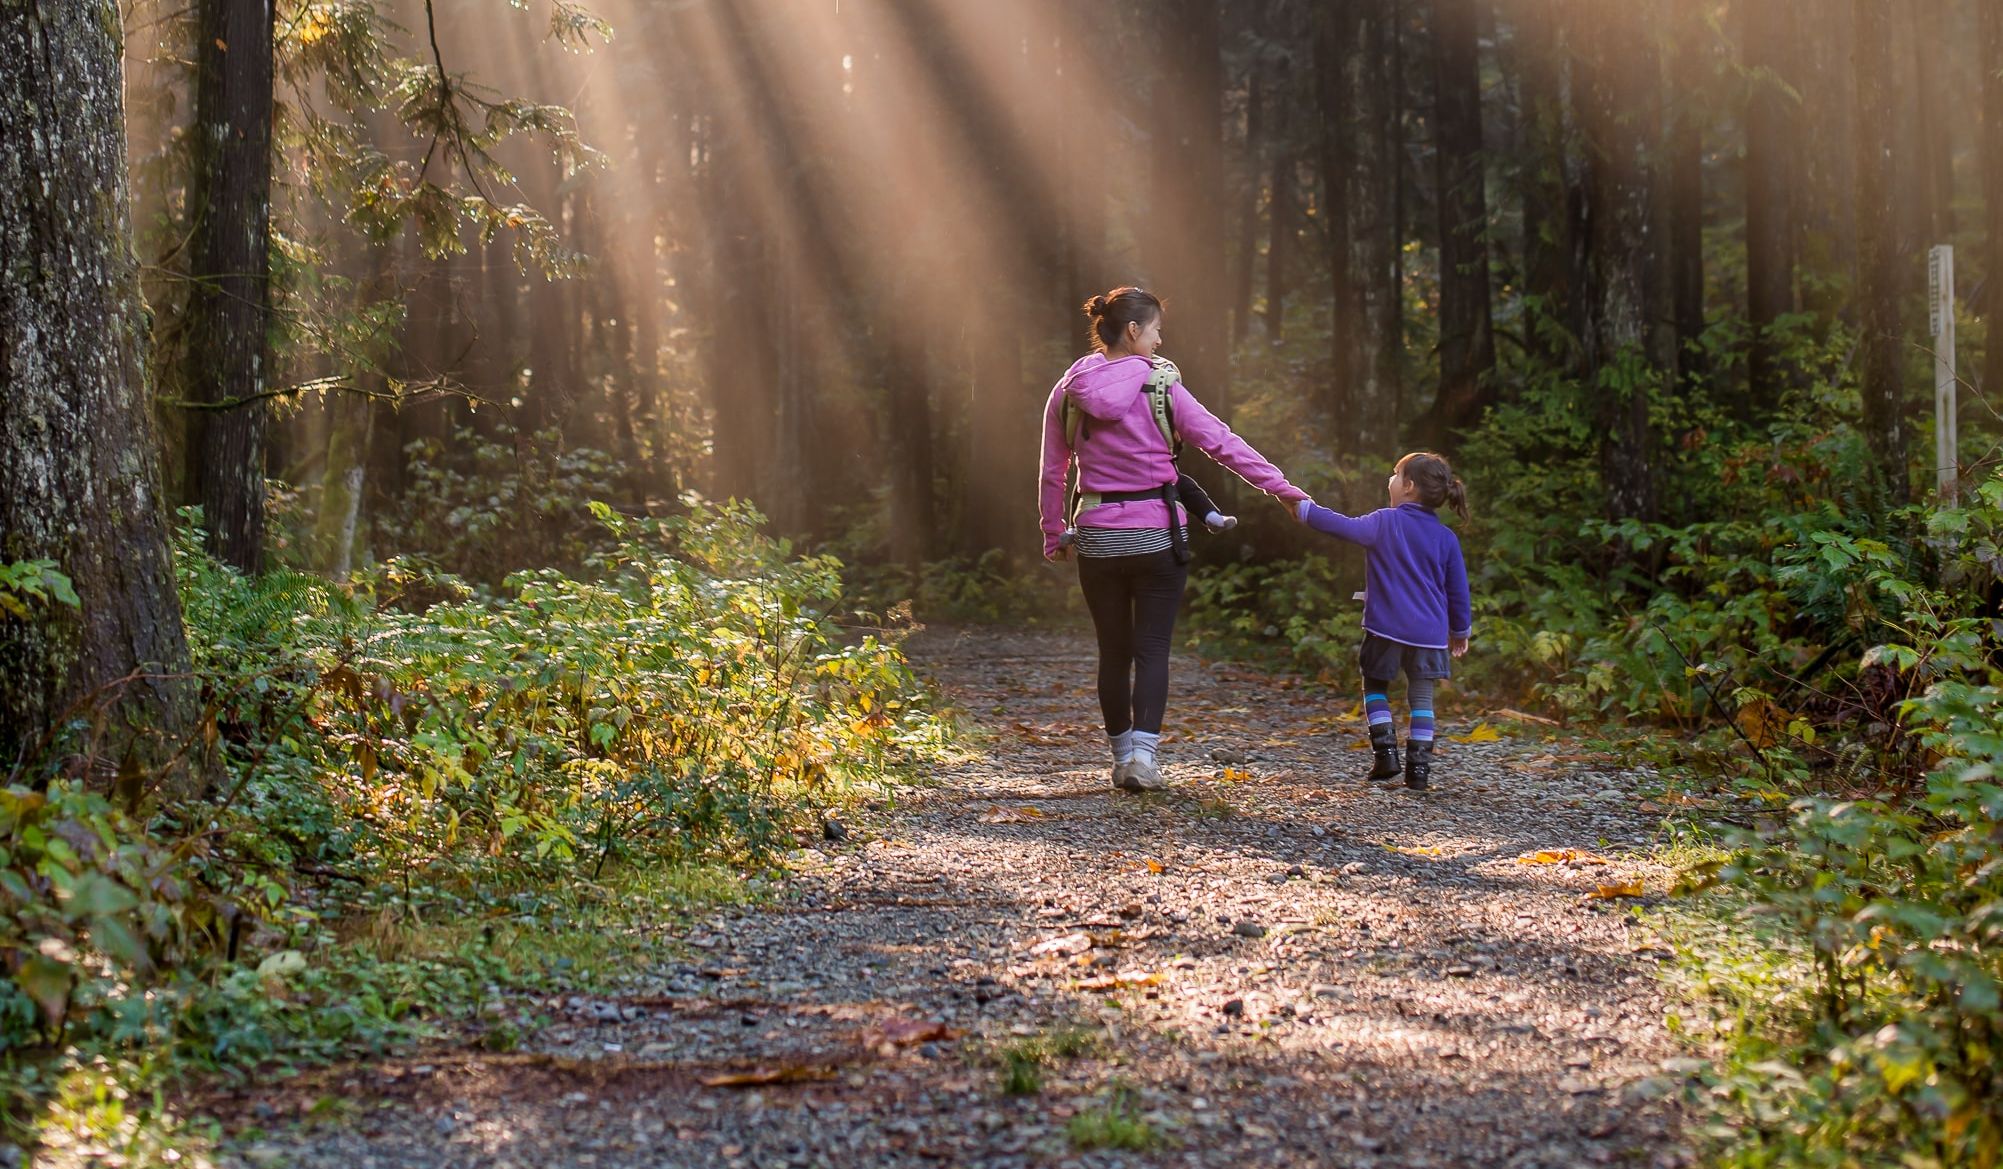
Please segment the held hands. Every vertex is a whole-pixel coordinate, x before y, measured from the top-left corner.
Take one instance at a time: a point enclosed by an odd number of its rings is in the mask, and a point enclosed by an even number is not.
[[[1468,651],[1471,640],[1467,637],[1449,637],[1449,650],[1452,657],[1457,658],[1463,657]]]

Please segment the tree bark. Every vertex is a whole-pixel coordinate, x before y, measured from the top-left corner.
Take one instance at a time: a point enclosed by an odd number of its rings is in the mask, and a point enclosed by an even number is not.
[[[1494,397],[1490,376],[1495,363],[1491,308],[1483,136],[1476,0],[1434,0],[1433,38],[1436,74],[1435,128],[1440,250],[1439,360],[1440,384],[1425,437],[1436,443],[1449,443],[1453,434],[1475,423]]]
[[[1654,521],[1659,511],[1655,440],[1649,421],[1650,389],[1675,375],[1675,350],[1650,161],[1660,148],[1660,84],[1649,24],[1657,9],[1652,0],[1638,0],[1604,9],[1574,1],[1574,30],[1581,76],[1580,121],[1587,148],[1587,253],[1583,340],[1590,387],[1601,428],[1601,472],[1610,517]]]
[[[1514,52],[1524,144],[1519,183],[1522,212],[1522,259],[1525,291],[1542,309],[1527,322],[1526,344],[1550,366],[1569,368],[1575,359],[1571,340],[1583,334],[1584,202],[1577,152],[1572,149],[1574,129],[1558,0],[1519,0]]]
[[[1887,501],[1904,504],[1909,496],[1907,467],[1909,439],[1904,416],[1901,369],[1903,336],[1899,308],[1900,276],[1892,138],[1895,95],[1891,91],[1891,40],[1893,32],[1891,0],[1854,0],[1853,41],[1856,102],[1854,110],[1857,233],[1859,265],[1857,288],[1862,351],[1862,429]]]
[[[194,143],[191,262],[184,383],[191,400],[220,407],[200,412],[196,477],[211,553],[246,573],[261,571],[264,547],[266,391],[268,379],[269,241],[274,9],[270,0],[201,0],[197,8]]]
[[[2003,7],[1985,3],[1980,6],[1980,50],[1983,121],[1983,189],[1986,225],[1986,261],[1983,271],[1988,293],[1985,309],[1987,321],[1984,392],[1993,396],[2003,385],[2003,75]]]
[[[1261,155],[1264,136],[1263,128],[1266,84],[1265,67],[1255,64],[1247,83],[1246,131],[1244,145],[1246,188],[1241,205],[1238,263],[1234,266],[1231,305],[1231,346],[1235,349],[1249,330],[1259,236],[1259,214],[1262,197]]]
[[[1793,75],[1796,36],[1793,4],[1772,0],[1745,6],[1742,37],[1745,68],[1751,76],[1746,118],[1745,201],[1748,315],[1753,334],[1749,355],[1747,417],[1765,417],[1777,406],[1786,378],[1776,363],[1772,330],[1778,318],[1793,311],[1796,234],[1794,210],[1795,188],[1802,174],[1797,164],[1801,102]]]
[[[107,0],[1,5],[0,9],[0,215],[0,562],[50,558],[73,582],[81,606],[46,605],[29,620],[0,620],[0,769],[10,769],[35,751],[44,733],[72,713],[105,713],[107,754],[150,764],[169,758],[194,723],[196,696],[172,569],[144,377],[145,327],[131,242],[117,7]]]
[[[1391,28],[1389,0],[1346,0],[1316,10],[1315,57],[1322,122],[1322,166],[1334,281],[1333,373],[1328,405],[1338,452],[1347,457],[1390,455],[1395,440],[1401,369],[1402,325],[1396,219],[1399,160],[1394,149],[1396,108],[1388,68]]]
[[[1699,96],[1707,86],[1704,38],[1708,35],[1706,21],[1696,9],[1673,5],[1666,14],[1670,23],[1670,93],[1664,157],[1667,237],[1664,244],[1668,261],[1674,345],[1681,381],[1688,388],[1699,373],[1699,351],[1695,348],[1705,328],[1704,296],[1703,185],[1704,130]]]
[[[1158,23],[1161,47],[1151,109],[1151,169],[1148,192],[1152,207],[1152,227],[1144,254],[1157,284],[1152,290],[1170,303],[1163,354],[1176,360],[1190,389],[1214,411],[1228,415],[1230,397],[1224,252],[1226,236],[1223,202],[1222,77],[1218,0],[1163,0]]]

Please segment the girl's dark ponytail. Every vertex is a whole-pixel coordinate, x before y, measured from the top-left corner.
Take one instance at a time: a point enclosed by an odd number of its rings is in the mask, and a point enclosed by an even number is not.
[[[1464,482],[1455,475],[1446,489],[1446,504],[1465,522],[1471,519]]]
[[[1471,519],[1465,486],[1462,480],[1453,474],[1450,464],[1444,457],[1433,452],[1411,452],[1398,461],[1395,470],[1414,485],[1424,506],[1435,509],[1447,505],[1464,521]]]

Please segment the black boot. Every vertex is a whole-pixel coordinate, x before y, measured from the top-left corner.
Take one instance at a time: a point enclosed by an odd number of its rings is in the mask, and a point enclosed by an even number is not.
[[[1434,743],[1430,740],[1409,740],[1406,745],[1406,756],[1404,772],[1406,787],[1413,790],[1424,790],[1428,789]]]
[[[1395,729],[1389,722],[1370,725],[1370,740],[1374,755],[1374,765],[1368,776],[1368,780],[1396,779],[1402,771]]]

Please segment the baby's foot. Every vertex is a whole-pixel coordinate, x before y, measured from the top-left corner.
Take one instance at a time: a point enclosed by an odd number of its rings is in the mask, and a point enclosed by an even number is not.
[[[1211,532],[1224,532],[1236,527],[1239,521],[1237,516],[1225,515],[1212,510],[1204,518],[1204,523]]]
[[[1061,534],[1059,538],[1058,545],[1059,549],[1071,547],[1075,541],[1076,535],[1076,527],[1067,527]]]

